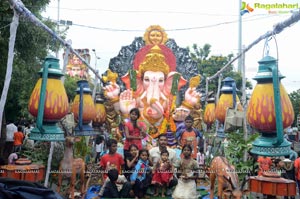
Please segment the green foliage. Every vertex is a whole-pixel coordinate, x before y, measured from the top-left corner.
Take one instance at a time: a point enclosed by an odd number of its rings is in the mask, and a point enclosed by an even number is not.
[[[226,56],[218,55],[219,56],[214,55],[209,57],[211,45],[210,44],[206,44],[202,47],[204,48],[198,47],[197,43],[192,46],[192,52],[188,47],[188,49],[193,60],[197,62],[200,73],[202,75],[206,78],[206,77],[210,77],[220,70],[220,69],[233,59],[233,54],[230,54]],[[232,65],[226,68],[223,72],[223,78],[230,77],[234,78],[238,89],[241,89],[242,85],[242,77],[240,73],[236,72],[234,72],[233,67]],[[218,78],[216,78],[209,82],[209,91],[213,91],[217,94],[218,82]],[[246,82],[246,87],[252,88],[251,82]]]
[[[14,53],[13,69],[4,112],[8,119],[15,120],[22,116],[28,117],[28,112],[27,107],[30,96],[35,84],[40,76],[36,73],[40,70],[43,60],[50,51],[55,51],[58,47],[53,37],[41,28],[35,25],[26,18],[22,16],[19,20],[19,26],[18,26],[15,44]],[[9,39],[10,35],[10,27],[9,25],[12,20],[13,15],[13,11],[10,7],[8,1],[1,1],[0,4],[1,17],[0,26],[2,28],[0,32],[0,52],[1,56],[0,63],[0,88],[3,88],[6,72]],[[48,20],[43,20],[40,14],[50,2],[50,0],[42,0],[38,1],[34,0],[24,0],[23,3],[32,13],[51,29],[55,29],[56,24]]]
[[[290,99],[294,110],[295,118],[294,122],[293,122],[292,126],[296,126],[297,120],[296,120],[298,113],[299,115],[300,105],[300,89],[296,91],[291,92],[293,93],[288,94],[288,95]]]
[[[74,100],[76,94],[75,90],[76,92],[77,86],[77,81],[81,79],[78,77],[71,77],[68,75],[65,76],[64,86],[66,90],[66,91],[69,101],[70,102]]]
[[[74,146],[74,157],[79,158],[83,158],[81,159],[86,160],[86,159],[90,157],[89,156],[91,152],[91,146],[89,146],[88,142],[89,136],[85,137],[87,136],[82,136],[79,142],[76,142]]]
[[[234,165],[237,171],[240,171],[239,175],[238,173],[240,179],[243,179],[247,173],[246,172],[254,170],[253,169],[253,160],[251,156],[245,161],[243,160],[245,151],[250,151],[252,142],[260,135],[258,133],[249,135],[247,140],[244,139],[244,133],[240,131],[235,132],[227,133],[228,145],[225,149],[226,158],[227,158],[232,165]]]
[[[50,142],[36,142],[33,149],[29,148],[28,149],[24,148],[21,155],[26,157],[30,159],[33,163],[45,165],[45,168],[48,163],[48,160],[50,148]],[[63,143],[61,142],[56,142],[54,148],[53,157],[52,155],[51,169],[56,170],[59,168],[59,163],[63,156],[63,152],[62,154],[63,148]]]

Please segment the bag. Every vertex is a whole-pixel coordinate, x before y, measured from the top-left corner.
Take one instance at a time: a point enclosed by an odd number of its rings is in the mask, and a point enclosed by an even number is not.
[[[228,108],[226,112],[226,115],[224,125],[224,130],[225,132],[229,132],[234,130],[238,128],[243,126],[244,112],[242,111],[237,110],[237,104],[236,106],[233,110],[233,108]]]
[[[89,187],[85,196],[85,199],[92,199],[98,197],[99,191],[100,193],[101,186],[99,185],[94,185],[90,187]]]

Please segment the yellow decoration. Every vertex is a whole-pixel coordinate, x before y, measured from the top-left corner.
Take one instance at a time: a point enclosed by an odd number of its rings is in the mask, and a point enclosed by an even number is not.
[[[200,84],[201,77],[199,76],[201,75],[198,75],[193,77],[190,79],[189,87],[191,88],[196,87]]]
[[[155,46],[151,48],[150,53],[147,54],[144,63],[143,61],[139,67],[139,72],[140,74],[144,74],[147,71],[159,72],[163,72],[166,76],[169,72],[169,67],[167,63],[165,61],[165,57],[162,53],[161,48],[160,50],[159,46],[155,45]]]
[[[116,83],[117,77],[118,79],[118,74],[113,72],[109,69],[108,68],[107,75],[108,76],[103,76],[102,79],[104,82],[108,82],[109,81],[113,83]]]
[[[159,133],[162,134],[166,133],[167,129],[167,125],[168,123],[166,118],[164,118],[162,123],[161,124]]]
[[[157,25],[151,25],[151,26],[147,28],[146,32],[144,34],[144,40],[146,45],[157,44],[165,44],[168,39],[167,35],[165,31],[161,26]],[[151,34],[153,33],[155,32],[159,33],[160,37],[161,37],[161,41],[157,43],[153,41],[151,41]]]
[[[170,117],[170,121],[169,122],[170,126],[170,130],[173,132],[177,131],[176,130],[176,125],[172,117]]]
[[[188,102],[184,100],[182,103],[182,106],[184,106],[189,109],[192,110],[194,108],[193,105],[192,105]]]

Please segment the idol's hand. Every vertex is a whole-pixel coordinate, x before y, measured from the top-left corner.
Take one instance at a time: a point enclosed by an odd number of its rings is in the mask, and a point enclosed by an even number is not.
[[[114,99],[118,98],[120,92],[120,88],[118,84],[114,83],[110,83],[110,84],[106,86],[103,88],[105,91],[104,93],[106,97],[110,99]]]
[[[133,93],[132,90],[128,89],[124,91],[120,94],[120,109],[123,114],[129,114],[130,110],[136,107],[136,101],[133,97]]]
[[[188,88],[185,93],[185,101],[191,105],[193,106],[197,103],[198,103],[201,96],[202,95],[198,92],[197,92],[195,87],[191,88]]]

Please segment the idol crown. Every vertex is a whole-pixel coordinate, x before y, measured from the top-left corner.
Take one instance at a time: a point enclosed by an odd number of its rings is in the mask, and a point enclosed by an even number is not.
[[[140,74],[144,74],[147,71],[151,71],[156,72],[160,71],[164,73],[166,76],[169,72],[169,67],[167,63],[165,61],[165,56],[163,55],[161,50],[159,46],[155,45],[155,46],[151,48],[150,52],[146,55],[145,60],[143,61],[139,67],[139,70]]]

